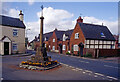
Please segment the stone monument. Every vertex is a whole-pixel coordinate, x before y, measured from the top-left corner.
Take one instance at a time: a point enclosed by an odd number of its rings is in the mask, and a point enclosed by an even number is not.
[[[46,48],[45,47],[43,41],[43,19],[44,21],[43,12],[43,4],[41,7],[42,10],[40,20],[40,45],[41,46],[37,47],[37,50],[35,56],[32,56],[31,59],[25,62],[23,60],[20,64],[20,67],[22,67],[30,69],[42,69],[40,70],[48,69],[54,67],[52,68],[59,66],[60,65],[58,61],[57,63],[57,60],[53,61],[51,60],[51,56],[47,56]]]

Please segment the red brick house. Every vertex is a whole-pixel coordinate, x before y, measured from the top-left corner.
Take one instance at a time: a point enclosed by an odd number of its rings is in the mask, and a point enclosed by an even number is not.
[[[53,32],[52,36],[50,37],[49,42],[50,50],[55,52],[59,52],[60,49],[61,51],[61,47],[58,46],[62,43],[62,37],[65,31],[62,31],[55,29]]]
[[[77,20],[77,22],[74,29],[65,31],[63,31],[55,29],[54,31],[47,33],[46,32],[43,36],[43,41],[45,44],[45,46],[49,52],[50,51],[57,52],[65,54],[67,52],[71,53],[72,54],[76,54],[77,56],[77,54],[82,56],[84,54],[88,53],[88,51],[91,52],[91,51],[91,50],[100,49],[115,49],[115,39],[107,27],[102,25],[98,25],[83,23],[83,20],[80,16]],[[39,46],[39,36],[37,40],[35,38],[36,47]],[[93,54],[94,54],[94,51],[92,51]]]
[[[107,27],[102,25],[98,25],[83,23],[83,20],[80,16],[77,20],[77,23],[76,24],[73,32],[70,39],[70,47],[71,53],[76,54],[77,54],[81,55],[86,54],[86,49],[115,49],[115,40],[113,36]]]

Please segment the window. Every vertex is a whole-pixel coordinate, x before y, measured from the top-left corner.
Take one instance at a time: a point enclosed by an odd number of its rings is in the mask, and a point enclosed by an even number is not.
[[[94,45],[90,45],[90,48],[94,48]]]
[[[104,44],[106,44],[106,41],[104,41]]]
[[[89,40],[86,40],[87,44],[89,44]]]
[[[99,41],[99,44],[102,44],[102,41]]]
[[[116,42],[112,41],[112,45],[113,44]]]
[[[99,48],[102,49],[102,45],[99,45]]]
[[[18,29],[13,29],[13,36],[18,36]]]
[[[66,46],[64,44],[63,46],[63,50],[66,50]]]
[[[106,49],[107,45],[103,45],[103,48]]]
[[[107,44],[111,44],[111,41],[107,41]]]
[[[45,43],[45,47],[46,49],[46,45]]]
[[[12,45],[13,51],[17,51],[18,49],[18,47],[16,43],[13,43],[13,47]]]
[[[75,33],[75,39],[79,39],[79,33]]]
[[[46,36],[44,40],[46,41]]]
[[[78,51],[78,45],[74,45],[74,51]]]
[[[107,49],[110,49],[111,47],[111,45],[107,45]]]
[[[104,33],[101,33],[101,37],[105,38],[103,37],[105,37]]]
[[[55,42],[55,39],[53,39],[53,42]]]
[[[67,40],[66,39],[65,33],[63,36],[63,41]]]
[[[90,43],[93,44],[94,44],[94,40],[90,40]]]
[[[89,45],[86,45],[86,48],[89,48]]]
[[[55,46],[54,47],[53,45],[52,50],[55,50]]]
[[[98,40],[95,40],[95,44],[98,44]]]
[[[95,48],[98,48],[98,45],[95,45]]]

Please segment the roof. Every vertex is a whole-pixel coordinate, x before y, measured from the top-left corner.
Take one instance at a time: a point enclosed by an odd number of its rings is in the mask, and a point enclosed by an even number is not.
[[[55,33],[58,40],[62,40],[63,35],[65,32],[66,31],[55,30]]]
[[[70,39],[71,35],[73,31],[73,29],[65,31],[58,30],[55,30],[55,33],[58,40],[62,40],[63,38],[63,34],[64,34],[69,37],[66,39]]]
[[[43,33],[43,42],[45,39],[44,38],[46,38],[46,40],[47,42],[51,36],[52,36],[53,32],[49,32],[44,34]],[[40,38],[40,34],[39,33],[38,40]]]
[[[111,40],[111,41],[115,40],[115,39],[112,34],[106,26],[98,25],[91,24],[83,23],[78,23],[83,32],[84,35],[86,39],[91,39],[104,40]],[[102,34],[106,37],[101,37],[101,35]]]
[[[43,34],[43,38],[47,38],[46,39],[47,42],[51,36],[52,36],[53,32],[51,32]]]
[[[19,28],[24,28],[25,29],[26,28],[23,22],[19,20],[21,19],[17,18],[14,18],[6,16],[0,15],[0,19],[2,19],[2,21],[0,21],[0,25],[7,26],[9,26]]]

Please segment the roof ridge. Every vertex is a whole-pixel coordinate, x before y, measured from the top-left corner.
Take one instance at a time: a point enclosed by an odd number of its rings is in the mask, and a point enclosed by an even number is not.
[[[83,24],[91,25],[96,26],[106,27],[107,26],[95,24],[85,23],[83,23]],[[82,23],[81,23],[81,24],[82,24]]]

